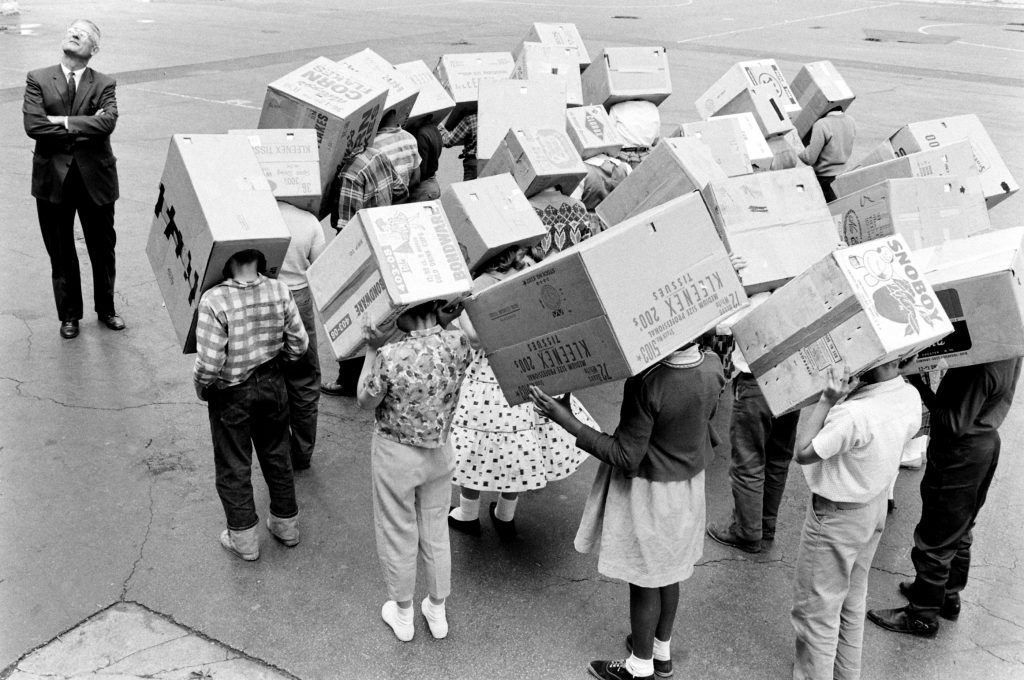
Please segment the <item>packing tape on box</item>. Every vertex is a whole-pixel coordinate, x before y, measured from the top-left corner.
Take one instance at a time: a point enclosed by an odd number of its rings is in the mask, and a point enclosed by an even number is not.
[[[820,318],[821,322],[811,327],[807,327],[778,344],[772,351],[766,353],[753,361],[749,362],[750,372],[755,376],[761,376],[786,359],[817,340],[823,335],[821,328],[832,329],[851,319],[863,310],[856,296],[850,296],[841,302],[829,312]]]

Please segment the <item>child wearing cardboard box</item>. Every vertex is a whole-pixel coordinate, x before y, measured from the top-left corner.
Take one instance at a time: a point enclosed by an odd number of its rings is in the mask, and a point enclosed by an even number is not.
[[[856,126],[853,118],[844,112],[841,107],[834,107],[813,124],[804,150],[798,154],[799,160],[813,168],[827,203],[835,201],[837,197],[831,186],[836,177],[844,171],[847,162],[851,156],[856,134]]]
[[[460,331],[442,328],[452,317],[439,310],[439,302],[427,302],[406,310],[397,320],[398,327],[408,335],[388,345],[385,336],[372,327],[364,330],[368,347],[357,388],[357,402],[362,408],[375,410],[375,425],[371,443],[371,468],[373,512],[378,553],[385,577],[389,598],[382,607],[381,616],[401,642],[410,641],[414,635],[412,604],[418,555],[424,562],[429,596],[421,602],[421,611],[434,638],[441,639],[449,633],[444,601],[450,592],[451,557],[447,521],[453,453],[448,433],[462,383],[473,356],[468,337]]]
[[[456,126],[450,131],[445,127],[443,123],[438,125],[438,129],[441,135],[444,147],[449,148],[456,146],[463,146],[463,152],[459,155],[463,160],[463,181],[468,181],[476,179],[478,175],[478,160],[476,155],[477,147],[478,117],[476,113],[471,113],[462,118]]]
[[[867,586],[870,567],[885,525],[889,485],[897,473],[903,448],[921,426],[921,399],[900,375],[896,359],[865,372],[858,381],[846,368],[840,377],[833,366],[826,386],[805,427],[797,437],[795,458],[802,467],[811,492],[797,556],[794,603],[790,618],[796,634],[793,680],[817,680],[821,678],[856,680],[860,675]]]
[[[279,360],[298,361],[307,351],[308,339],[298,310],[286,285],[261,274],[266,261],[258,250],[248,249],[233,254],[224,267],[227,280],[205,292],[199,302],[196,332],[197,355],[192,376],[198,398],[207,402],[213,442],[217,490],[226,513],[227,527],[219,537],[223,547],[246,562],[259,559],[258,518],[255,509],[251,479],[252,449],[256,451],[270,496],[270,514],[266,523],[272,535],[289,548],[299,544],[298,514],[289,449],[288,400]]]
[[[462,389],[452,425],[452,439],[455,456],[453,483],[460,487],[459,504],[447,515],[450,528],[472,535],[480,535],[479,507],[481,491],[501,492],[498,500],[489,505],[490,518],[500,538],[510,540],[516,536],[514,517],[520,492],[544,488],[548,482],[566,478],[578,469],[586,455],[563,430],[544,418],[539,418],[531,404],[509,405],[483,351],[476,350]],[[480,266],[482,273],[474,279],[474,291],[478,292],[525,267],[525,247],[511,246]],[[590,427],[597,427],[596,423],[578,400],[572,399],[573,412]]]
[[[725,381],[720,360],[712,353],[702,353],[695,343],[690,343],[624,383],[620,422],[612,437],[581,423],[562,401],[552,398],[534,386],[530,396],[538,411],[576,436],[576,444],[602,462],[585,508],[574,546],[583,553],[600,546],[598,569],[603,575],[629,582],[631,634],[625,640],[630,656],[622,661],[593,661],[589,666],[590,675],[607,680],[629,680],[672,676],[670,642],[679,596],[679,583],[691,576],[702,551],[705,516],[704,469],[718,440],[712,422]]]

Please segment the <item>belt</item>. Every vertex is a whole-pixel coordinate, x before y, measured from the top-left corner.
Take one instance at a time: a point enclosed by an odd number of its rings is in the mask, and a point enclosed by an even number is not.
[[[812,503],[817,502],[822,502],[830,504],[841,510],[851,510],[866,507],[871,502],[854,502],[834,501],[813,492],[812,497]]]

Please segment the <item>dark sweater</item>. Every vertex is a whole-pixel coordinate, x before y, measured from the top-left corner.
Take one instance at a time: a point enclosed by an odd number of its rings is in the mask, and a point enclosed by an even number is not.
[[[1008,414],[1021,370],[1021,358],[950,369],[944,376],[937,391],[933,394],[918,380],[913,381],[931,415],[932,437],[938,439],[956,440],[995,432]]]
[[[624,470],[628,475],[661,482],[688,480],[700,473],[711,459],[713,446],[719,441],[711,423],[725,382],[721,361],[712,353],[705,353],[700,364],[689,367],[678,367],[662,362],[625,381],[619,426],[611,437],[587,426],[577,437],[576,445],[606,463]]]

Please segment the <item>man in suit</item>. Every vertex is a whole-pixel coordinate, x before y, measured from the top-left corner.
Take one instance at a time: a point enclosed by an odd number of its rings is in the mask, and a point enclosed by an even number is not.
[[[89,61],[99,50],[100,30],[89,20],[75,20],[67,30],[61,44],[63,55],[60,64],[28,72],[23,109],[25,131],[36,143],[33,161],[32,194],[36,199],[41,232],[50,259],[53,290],[63,338],[70,339],[78,335],[83,306],[79,267],[74,238],[74,217],[78,214],[92,266],[95,310],[101,322],[112,330],[122,330],[126,326],[114,308],[115,255],[114,204],[119,195],[116,162],[109,139],[118,119],[114,79],[88,68]]]

